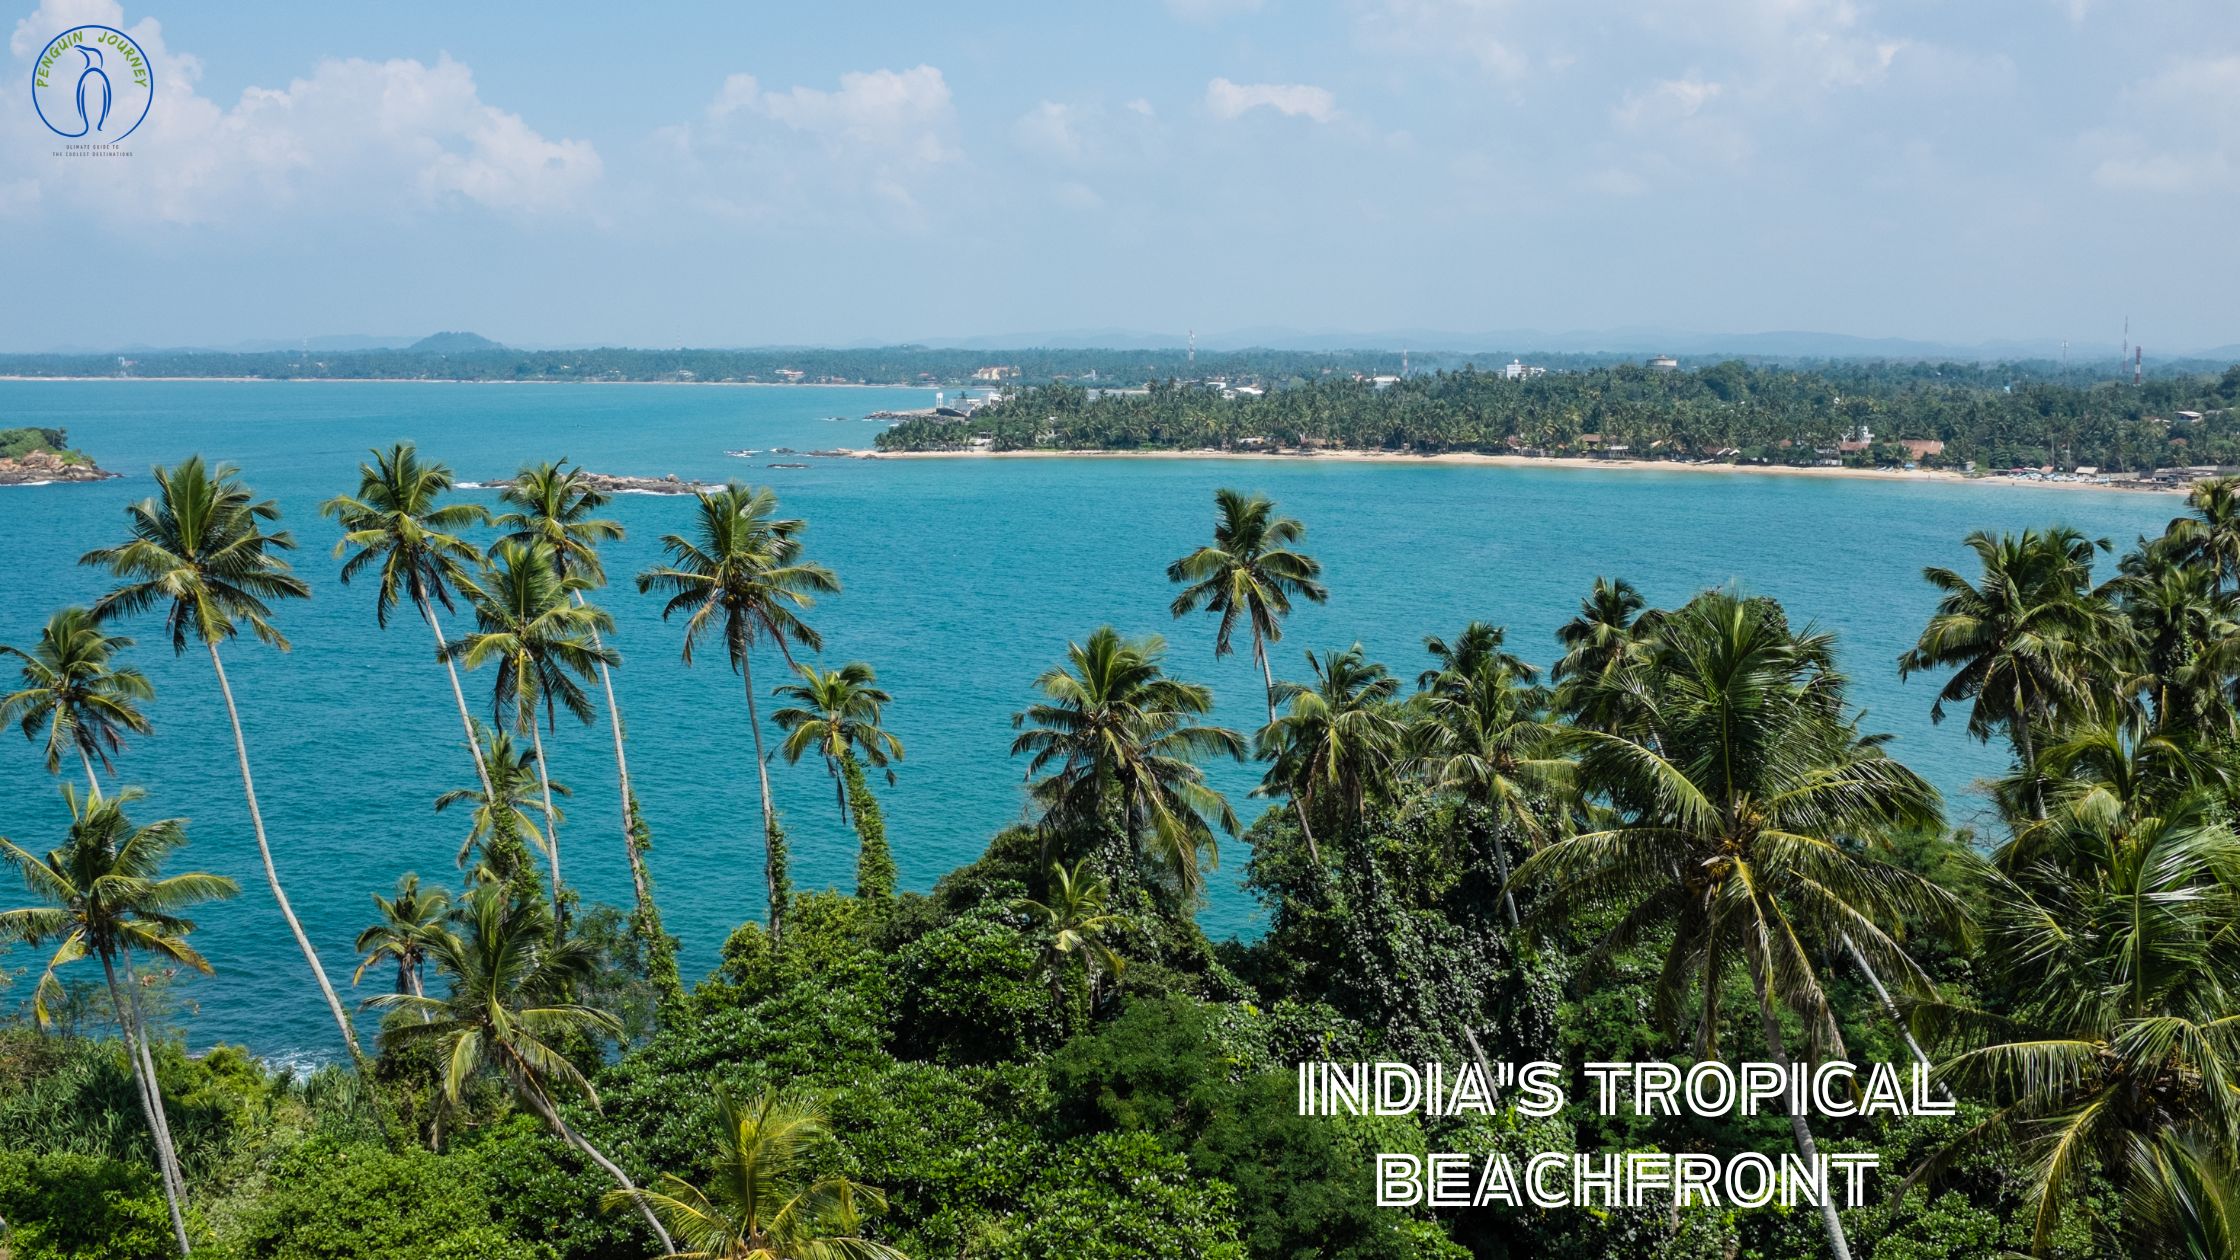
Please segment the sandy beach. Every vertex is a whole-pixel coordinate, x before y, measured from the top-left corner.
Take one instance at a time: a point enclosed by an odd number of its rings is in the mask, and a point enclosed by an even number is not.
[[[1164,450],[1130,451],[1036,449],[1011,451],[967,451],[861,452],[859,459],[981,459],[1226,460],[1301,463],[1439,464],[1586,470],[1629,470],[1724,476],[1784,476],[1838,478],[1867,481],[2015,487],[2037,489],[2162,494],[2181,494],[2185,488],[2068,481],[2037,481],[2000,475],[1969,475],[1954,471],[1714,464],[1667,461],[1501,455],[1467,452],[1420,454],[1379,451],[1261,452],[1211,450]]]

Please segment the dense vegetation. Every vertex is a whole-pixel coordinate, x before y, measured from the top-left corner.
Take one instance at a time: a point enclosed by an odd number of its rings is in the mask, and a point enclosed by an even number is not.
[[[24,427],[0,429],[0,459],[11,459],[36,452],[51,452],[70,462],[83,462],[84,456],[68,447],[67,432],[61,429]]]
[[[1453,451],[1586,455],[1622,452],[1633,458],[1712,459],[1722,462],[1899,465],[1922,457],[1902,444],[1909,439],[1943,443],[1928,462],[1949,466],[2130,470],[2240,463],[2240,365],[2218,375],[2167,375],[2136,384],[1949,364],[1824,364],[1798,368],[1726,362],[1694,370],[1662,371],[1629,363],[1517,378],[1467,368],[1390,380],[1323,377],[1256,394],[1161,381],[1144,393],[1097,395],[1065,383],[1024,390],[965,419],[913,418],[880,434],[881,450],[956,450],[979,441],[996,449],[1229,449],[1322,447],[1428,453]]]
[[[1937,794],[1857,724],[1831,638],[1733,590],[1651,610],[1624,581],[1598,580],[1543,670],[1489,621],[1445,628],[1397,668],[1350,649],[1279,650],[1289,609],[1327,596],[1303,526],[1262,497],[1222,491],[1209,543],[1170,568],[1189,657],[1250,655],[1270,720],[1251,734],[1211,725],[1211,694],[1160,638],[1095,627],[1023,690],[1015,740],[1034,816],[925,893],[896,893],[892,853],[911,821],[883,815],[872,771],[906,760],[869,665],[811,666],[816,598],[840,585],[767,490],[711,492],[637,587],[663,595],[684,655],[720,648],[744,684],[740,710],[761,749],[764,696],[784,760],[827,775],[862,844],[853,892],[795,890],[760,754],[768,912],[731,933],[716,972],[686,985],[641,860],[655,833],[632,789],[611,685],[599,496],[569,467],[526,468],[497,516],[446,498],[451,475],[404,446],[375,454],[355,492],[330,501],[352,590],[419,617],[453,683],[462,786],[435,784],[469,833],[454,875],[415,875],[374,900],[357,977],[381,1031],[365,1045],[315,950],[273,948],[272,978],[322,990],[348,1058],[297,1080],[226,1047],[192,1056],[170,1028],[167,999],[199,969],[191,911],[238,885],[193,867],[192,825],[125,787],[150,684],[122,660],[135,622],[209,658],[235,745],[271,896],[315,859],[265,837],[223,662],[242,636],[284,647],[285,604],[311,594],[283,559],[295,542],[230,469],[187,460],[130,512],[122,541],[87,554],[120,583],[89,610],[58,611],[0,706],[69,787],[69,829],[0,846],[26,884],[0,924],[43,968],[0,1042],[0,1207],[11,1257],[459,1257],[1206,1257],[1938,1257],[2240,1254],[2240,837],[2240,481],[2200,484],[2185,515],[2105,567],[2106,545],[2061,530],[1969,539],[1981,571],[1927,571],[1944,598],[1899,668],[1940,682],[1939,712],[2012,749],[1991,836],[1949,832]],[[1697,1059],[1929,1060],[1962,1104],[1957,1119],[1601,1117],[1301,1118],[1288,1065],[1303,1059]],[[1796,1150],[1878,1150],[1893,1194],[1856,1210],[1393,1211],[1370,1206],[1373,1151]],[[613,728],[621,818],[563,820],[541,737],[561,715]],[[1193,915],[1219,846],[1241,828],[1270,929],[1255,942],[1207,941]],[[629,910],[583,904],[563,878],[562,838],[624,847],[636,878]],[[1267,808],[1248,826],[1202,775],[1216,757],[1258,758]]]

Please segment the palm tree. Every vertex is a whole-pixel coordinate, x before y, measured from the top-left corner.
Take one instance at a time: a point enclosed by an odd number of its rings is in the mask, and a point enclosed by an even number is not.
[[[450,790],[437,797],[434,807],[439,813],[456,805],[472,805],[469,832],[458,851],[457,864],[464,868],[478,846],[482,852],[474,875],[477,881],[523,886],[524,891],[533,891],[535,882],[525,837],[543,848],[543,841],[534,813],[539,785],[547,786],[555,796],[571,796],[569,787],[557,780],[539,777],[537,751],[526,746],[517,751],[512,736],[505,730],[476,724],[491,787],[486,792],[471,788]],[[564,820],[564,811],[556,811],[556,816]]]
[[[1254,660],[1262,672],[1269,723],[1276,721],[1276,685],[1269,659],[1269,646],[1282,638],[1281,618],[1290,614],[1294,595],[1318,603],[1327,601],[1327,589],[1319,582],[1320,562],[1290,547],[1304,537],[1304,523],[1277,514],[1269,497],[1225,488],[1215,491],[1216,517],[1213,542],[1171,563],[1166,572],[1171,583],[1190,583],[1170,604],[1170,613],[1178,619],[1200,608],[1220,615],[1214,648],[1217,659],[1233,652],[1233,633],[1240,618],[1248,624]],[[1319,853],[1304,809],[1294,800],[1294,810],[1312,858],[1319,864]]]
[[[1538,680],[1539,669],[1506,649],[1506,628],[1472,619],[1452,642],[1435,635],[1424,637],[1425,650],[1434,658],[1435,666],[1418,674],[1417,684],[1420,691],[1432,691],[1440,688],[1444,679],[1463,687],[1487,664],[1498,665],[1519,681],[1530,685]]]
[[[1199,889],[1201,853],[1218,863],[1214,826],[1234,836],[1237,821],[1225,798],[1207,786],[1197,760],[1219,754],[1242,760],[1244,741],[1235,732],[1200,722],[1212,709],[1211,689],[1163,675],[1164,640],[1155,635],[1131,642],[1106,625],[1082,643],[1069,643],[1066,662],[1048,670],[1035,681],[1044,701],[1014,715],[1013,756],[1028,754],[1029,798],[1042,809],[1046,833],[1103,839],[1100,863],[1114,886],[1133,878],[1137,845],[1141,844],[1187,897]]]
[[[886,770],[890,785],[895,778],[889,764],[904,757],[902,742],[880,725],[883,708],[893,697],[876,685],[876,672],[864,662],[850,662],[834,670],[820,670],[806,663],[795,665],[802,681],[777,687],[773,694],[795,702],[773,713],[774,724],[787,733],[780,750],[790,765],[812,750],[822,757],[835,783],[842,820],[854,824],[859,838],[858,895],[878,896],[882,886],[890,896],[894,881],[892,856],[886,849],[883,823],[864,778],[863,763]]]
[[[175,653],[183,654],[190,640],[199,640],[209,656],[227,712],[255,842],[274,899],[311,971],[361,1079],[371,1084],[372,1076],[349,1017],[315,949],[293,911],[278,874],[263,821],[237,705],[224,668],[220,645],[237,637],[244,623],[257,639],[285,652],[290,643],[272,623],[272,601],[308,597],[310,591],[277,553],[293,549],[295,542],[287,531],[267,532],[265,525],[280,518],[275,502],[254,500],[230,464],[209,469],[198,454],[171,469],[155,468],[157,495],[127,507],[130,540],[86,553],[80,563],[107,568],[126,582],[97,600],[92,610],[97,621],[162,609]],[[373,1110],[386,1131],[386,1120],[377,1101]]]
[[[804,520],[776,518],[777,498],[769,488],[752,489],[734,482],[722,490],[698,495],[695,538],[672,534],[661,540],[671,562],[638,575],[639,591],[666,593],[663,620],[680,613],[686,614],[682,658],[689,666],[699,639],[712,631],[720,634],[731,666],[742,677],[760,791],[769,900],[769,924],[773,937],[781,937],[786,890],[783,874],[785,858],[763,748],[751,668],[752,648],[760,643],[776,647],[791,666],[793,645],[821,651],[822,636],[801,617],[820,594],[837,593],[841,584],[828,568],[802,560]]]
[[[593,1037],[620,1035],[622,1023],[611,1013],[572,1002],[568,995],[595,969],[596,951],[584,938],[563,936],[538,901],[515,901],[502,886],[487,885],[469,892],[454,917],[459,929],[438,931],[426,938],[426,956],[449,981],[449,992],[441,998],[397,992],[366,999],[368,1007],[411,1011],[423,1018],[391,1024],[382,1035],[398,1042],[431,1039],[444,1066],[443,1096],[447,1105],[457,1108],[471,1079],[493,1072],[509,1085],[516,1098],[565,1141],[594,1162],[625,1190],[636,1190],[629,1176],[565,1120],[556,1103],[555,1092],[567,1092],[598,1106],[596,1089],[559,1046]],[[645,1216],[665,1250],[675,1250],[668,1235],[649,1211]]]
[[[609,501],[582,469],[562,461],[524,466],[501,493],[501,500],[515,509],[498,518],[499,527],[510,530],[504,540],[527,546],[544,544],[559,575],[585,580],[573,593],[576,604],[587,604],[586,590],[604,586],[606,578],[599,545],[625,537],[619,522],[593,515]],[[625,732],[613,686],[610,661],[602,659],[598,668],[608,714],[618,776],[623,837],[632,877],[636,926],[647,942],[658,946],[666,942],[644,857],[652,841],[632,785],[627,762]],[[600,625],[590,627],[593,646],[604,649]],[[673,974],[662,978],[673,983]]]
[[[447,646],[446,651],[471,669],[494,663],[493,714],[530,736],[543,800],[546,850],[556,917],[564,917],[562,866],[553,793],[539,718],[541,708],[544,726],[556,726],[557,708],[564,707],[587,725],[595,716],[578,678],[588,678],[598,664],[613,661],[615,654],[594,641],[597,629],[612,626],[611,616],[594,606],[570,600],[586,579],[560,575],[545,546],[501,542],[492,551],[493,566],[477,578],[463,581],[462,590],[473,606],[478,629]]]
[[[881,770],[904,757],[902,742],[878,724],[884,706],[892,701],[891,695],[876,685],[876,672],[865,662],[850,662],[833,670],[820,670],[812,665],[798,663],[794,666],[802,682],[777,686],[772,694],[795,702],[774,712],[772,721],[788,734],[780,750],[790,765],[812,750],[822,756],[834,780],[842,821],[848,820],[848,802],[843,783],[842,765],[859,760]]]
[[[2139,817],[2074,816],[2043,858],[1992,880],[1987,975],[2007,977],[2010,990],[1983,1007],[1923,1004],[1916,1020],[1962,1050],[1944,1066],[1949,1078],[1990,1090],[1998,1109],[1914,1172],[1915,1180],[1935,1174],[1966,1146],[2005,1135],[2035,1158],[2028,1171],[2036,1247],[2041,1249],[2089,1170],[2096,1167],[2125,1197],[2123,1254],[2230,1255],[2230,1250],[2182,1250],[2194,1229],[2182,1202],[2214,1210],[2216,1194],[2201,1202],[2198,1174],[2207,1171],[2229,1207],[2240,1184],[2232,1180],[2231,1153],[2240,1146],[2240,988],[2240,941],[2231,928],[2240,915],[2240,848],[2214,792],[2191,792]],[[2221,1169],[2187,1154],[2221,1150]]]
[[[1277,691],[1285,710],[1257,735],[1256,754],[1271,763],[1255,795],[1289,794],[1319,819],[1350,832],[1365,818],[1371,797],[1391,788],[1404,753],[1405,728],[1392,701],[1399,685],[1383,664],[1369,661],[1358,642],[1342,652],[1305,653],[1314,683],[1279,682]]]
[[[62,789],[72,820],[65,843],[41,859],[0,836],[0,856],[16,867],[40,905],[0,911],[0,939],[56,946],[34,991],[34,1013],[42,1027],[49,1021],[48,1004],[61,988],[55,973],[60,966],[91,955],[101,962],[157,1157],[176,1240],[183,1255],[192,1251],[185,1224],[185,1189],[148,1044],[150,1034],[132,992],[131,953],[146,952],[207,974],[212,968],[185,940],[194,925],[180,913],[199,902],[235,895],[239,885],[224,877],[200,872],[162,876],[163,860],[187,841],[182,819],[168,819],[136,827],[123,810],[143,794],[128,787],[111,800],[103,798],[97,787],[81,799],[69,785]]]
[[[455,485],[452,470],[441,464],[423,464],[411,443],[397,443],[387,451],[373,451],[374,463],[359,465],[360,483],[356,496],[340,495],[321,504],[321,513],[336,520],[345,533],[334,549],[338,558],[356,548],[339,573],[345,584],[365,569],[376,572],[376,623],[385,630],[390,612],[401,597],[410,601],[434,635],[438,659],[444,664],[471,755],[487,793],[489,783],[474,725],[434,604],[453,610],[452,591],[466,581],[482,559],[473,545],[456,536],[458,530],[490,522],[489,513],[477,504],[460,503],[438,506],[438,500]]]
[[[2072,529],[1996,536],[1978,530],[1965,541],[1981,564],[1981,580],[1973,582],[1952,569],[1932,565],[1923,576],[1944,594],[1915,647],[1899,657],[1900,678],[1925,669],[1954,669],[1931,708],[1932,720],[1942,722],[1948,704],[1969,703],[1968,734],[1981,742],[2004,726],[2026,779],[2025,798],[2034,817],[2044,816],[2043,792],[2039,786],[2034,730],[2085,696],[2093,659],[2112,632],[2111,616],[2088,590],[2094,544]]]
[[[108,634],[88,610],[72,607],[56,612],[45,625],[38,643],[30,651],[0,644],[0,655],[20,659],[22,689],[0,696],[0,722],[17,721],[26,739],[36,740],[45,731],[45,766],[49,773],[58,772],[66,749],[75,751],[85,771],[88,793],[98,792],[95,760],[105,769],[113,769],[110,754],[121,750],[123,733],[147,734],[151,726],[137,705],[153,696],[153,686],[138,669],[113,665],[116,655],[133,644],[130,638]]]
[[[1556,707],[1578,725],[1611,731],[1624,723],[1627,711],[1633,706],[1627,689],[1610,685],[1640,659],[1646,639],[1653,632],[1657,614],[1644,611],[1646,600],[1628,581],[1597,577],[1581,604],[1579,614],[1556,632],[1564,653],[1550,673],[1557,685]]]
[[[1045,963],[1049,973],[1053,999],[1063,1007],[1065,982],[1072,958],[1082,959],[1090,1004],[1093,1009],[1100,972],[1117,980],[1125,970],[1125,962],[1104,939],[1107,933],[1117,932],[1125,926],[1125,917],[1108,911],[1109,885],[1089,872],[1087,859],[1077,860],[1071,868],[1053,862],[1047,902],[1024,898],[1019,904],[1046,932]]]
[[[672,1246],[667,1260],[908,1260],[900,1251],[858,1235],[863,1210],[884,1211],[885,1198],[878,1190],[838,1177],[811,1179],[806,1169],[813,1145],[830,1130],[821,1108],[809,1099],[769,1090],[742,1104],[721,1084],[714,1089],[718,1122],[713,1162],[715,1177],[706,1191],[674,1175],[663,1174],[660,1190],[627,1189],[608,1193],[601,1202],[610,1210],[630,1204],[664,1222],[687,1251]]]
[[[399,878],[394,898],[372,897],[381,917],[359,933],[354,946],[364,957],[351,980],[355,986],[371,967],[392,962],[396,968],[395,993],[423,994],[423,973],[429,941],[439,932],[450,909],[450,897],[440,889],[421,890],[418,875],[409,873]]]
[[[1597,961],[1662,931],[1671,942],[1652,998],[1656,1021],[1677,1038],[1690,993],[1696,1005],[1693,1053],[1717,1058],[1723,982],[1739,961],[1750,976],[1767,1053],[1778,1064],[1790,1061],[1780,1014],[1786,1009],[1802,1019],[1810,1060],[1841,1050],[1841,1036],[1814,960],[1845,937],[1882,972],[1898,975],[1915,993],[1928,991],[1927,978],[1896,942],[1902,923],[1958,924],[1959,903],[1939,886],[1846,846],[1844,841],[1932,823],[1939,811],[1936,791],[1848,726],[1827,635],[1791,632],[1777,604],[1711,591],[1658,622],[1643,671],[1655,688],[1636,731],[1575,731],[1581,785],[1609,811],[1605,824],[1544,846],[1517,869],[1514,883],[1546,889],[1529,917],[1541,922],[1600,905],[1624,912],[1593,952]],[[1848,1260],[1849,1246],[1831,1201],[1822,1203],[1821,1218],[1835,1256]],[[1790,1115],[1793,1140],[1809,1163],[1817,1151],[1802,1111]]]
[[[2193,514],[2170,521],[2166,534],[2181,546],[2186,559],[2206,564],[2219,592],[2240,586],[2240,477],[2211,477],[2194,482],[2188,493],[2187,503]]]
[[[1571,789],[1573,764],[1559,753],[1560,728],[1545,718],[1547,693],[1523,681],[1499,652],[1443,652],[1435,639],[1426,644],[1446,665],[1419,678],[1424,719],[1411,733],[1416,749],[1412,761],[1438,791],[1452,791],[1490,811],[1496,828],[1493,846],[1503,888],[1503,906],[1513,927],[1520,923],[1513,894],[1507,887],[1511,874],[1506,845],[1511,832],[1535,847],[1548,837],[1542,811]]]

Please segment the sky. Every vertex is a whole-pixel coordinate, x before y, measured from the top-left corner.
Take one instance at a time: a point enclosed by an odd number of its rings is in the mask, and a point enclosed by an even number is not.
[[[226,344],[310,335],[471,330],[517,346],[847,344],[1077,332],[1672,329],[1700,332],[1803,330],[1965,342],[2063,338],[2115,347],[2128,315],[2134,341],[2173,352],[2240,343],[2240,5],[2224,0],[1197,0],[1030,3],[214,5],[47,0],[0,16],[8,41],[0,115],[0,349]],[[126,29],[150,55],[156,93],[127,159],[66,159],[23,91],[46,41],[81,22]]]

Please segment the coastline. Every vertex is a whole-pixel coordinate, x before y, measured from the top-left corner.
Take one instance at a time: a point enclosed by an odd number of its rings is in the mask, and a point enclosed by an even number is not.
[[[2039,489],[2169,495],[2185,493],[2186,487],[2105,484],[2071,481],[2035,481],[1998,475],[1972,476],[1954,471],[1686,463],[1674,461],[1546,456],[1501,455],[1470,452],[1415,454],[1386,451],[1281,452],[1204,450],[1145,450],[1137,451],[1036,449],[1007,451],[970,450],[890,452],[864,451],[856,459],[945,460],[1079,459],[1104,460],[1221,460],[1314,463],[1434,464],[1581,470],[1624,470],[1736,476],[1762,475],[1837,478],[1866,481],[1999,486]]]
[[[0,374],[0,382],[97,383],[101,382],[302,384],[313,383],[508,386],[590,385],[767,388],[900,389],[915,390],[963,389],[969,386],[832,382],[635,380],[485,380],[457,378],[372,377],[156,376],[63,376]]]

